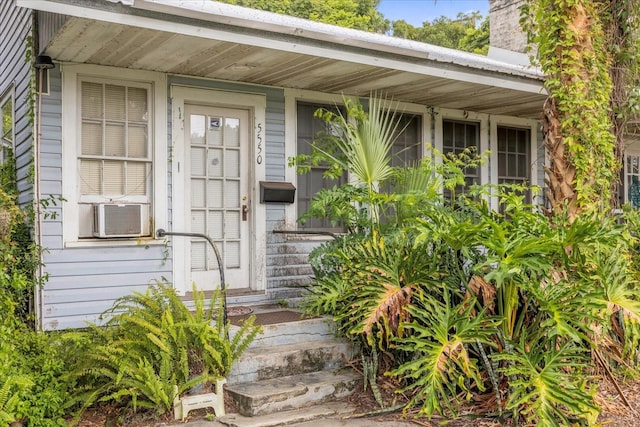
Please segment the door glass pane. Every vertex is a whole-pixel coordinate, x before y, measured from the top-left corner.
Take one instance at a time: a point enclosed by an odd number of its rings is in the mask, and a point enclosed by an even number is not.
[[[238,150],[233,150],[227,149],[225,152],[225,169],[226,177],[240,177],[240,164],[239,166],[240,159]]]
[[[223,201],[222,181],[218,180],[209,180],[207,187],[207,193],[208,207],[219,208],[223,206],[222,199]]]
[[[209,149],[208,154],[208,158],[209,174],[207,175],[214,177],[223,177],[222,150],[220,149]]]
[[[191,115],[190,120],[190,138],[191,144],[204,144],[205,142],[204,138],[205,132],[205,117],[201,115]]]
[[[214,239],[218,240],[223,238],[223,213],[220,211],[209,211],[208,218],[208,235]]]
[[[240,204],[239,181],[225,181],[225,208],[239,208]]]
[[[198,147],[191,147],[191,176],[206,176],[206,167],[205,163],[206,159],[206,149]]]
[[[239,147],[240,143],[240,120],[236,118],[225,118],[225,128],[224,132],[225,138],[225,146],[230,147]]]
[[[208,264],[208,270],[218,270],[219,268],[216,256],[214,251],[210,244],[207,244]],[[217,246],[218,244],[218,249],[221,250],[221,244],[216,242]]]
[[[205,242],[192,242],[191,247],[191,270],[205,270],[206,266],[205,261],[206,253],[206,249]]]
[[[206,233],[205,211],[192,211],[191,216],[191,232],[196,233],[204,234]]]
[[[202,208],[206,206],[206,202],[205,185],[206,181],[202,179],[191,179],[191,207],[196,208]]]
[[[209,117],[209,125],[207,129],[207,144],[211,146],[222,146],[222,117]]]

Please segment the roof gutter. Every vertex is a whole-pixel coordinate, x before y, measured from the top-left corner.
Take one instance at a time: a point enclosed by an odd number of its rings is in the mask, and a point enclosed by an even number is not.
[[[123,12],[122,8],[106,7],[105,1],[69,0],[16,0],[17,6],[75,17],[223,41],[349,62],[454,80],[537,94],[544,93],[542,74],[535,69],[497,61],[482,56],[357,30],[348,29],[287,16],[204,0],[107,0],[112,3],[123,3],[124,7],[165,14],[167,18],[152,17]],[[174,19],[167,19],[172,16],[226,25],[226,27],[200,26]],[[256,35],[254,30],[258,28],[265,33]],[[352,49],[340,49],[339,45],[352,47]],[[376,51],[383,53],[390,55],[376,55]]]

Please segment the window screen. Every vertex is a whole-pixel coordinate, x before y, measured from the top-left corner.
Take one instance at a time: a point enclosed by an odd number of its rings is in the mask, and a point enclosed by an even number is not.
[[[311,154],[311,143],[323,132],[327,132],[327,124],[321,119],[314,117],[315,111],[321,108],[338,112],[337,106],[319,104],[305,103],[297,103],[297,154]],[[308,211],[313,197],[316,193],[322,189],[345,184],[347,181],[347,175],[346,173],[339,179],[334,180],[325,178],[323,175],[327,168],[321,165],[316,167],[312,167],[309,173],[298,175],[297,180],[297,202],[298,216],[302,215]],[[329,229],[335,231],[344,231],[343,227],[335,227],[326,219],[314,219],[309,219],[302,227],[305,228],[316,228]]]
[[[8,152],[13,149],[14,133],[14,129],[13,102],[11,97],[7,97],[1,101],[2,123],[0,145],[0,163],[4,163],[8,156]]]
[[[530,157],[531,147],[531,135],[529,129],[498,126],[497,130],[498,154],[498,184],[506,183],[526,185],[531,185],[531,161]],[[531,203],[531,192],[527,191],[525,195],[525,202]]]
[[[443,154],[452,153],[456,155],[460,154],[465,150],[472,147],[475,148],[474,154],[479,152],[479,123],[450,120],[443,120]],[[465,184],[456,187],[454,192],[448,189],[443,190],[445,199],[453,200],[456,194],[464,193],[467,187],[480,182],[479,168],[469,167],[464,170],[465,178]]]

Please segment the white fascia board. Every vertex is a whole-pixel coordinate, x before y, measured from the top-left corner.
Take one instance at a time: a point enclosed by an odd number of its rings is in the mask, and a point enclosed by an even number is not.
[[[323,47],[316,44],[306,44],[224,30],[202,27],[181,23],[125,14],[51,0],[16,0],[18,6],[81,18],[90,19],[197,37],[242,44],[367,65],[431,76],[531,93],[544,94],[542,79],[514,72],[515,66],[500,63],[475,55],[486,63],[494,62],[505,66],[503,70],[491,70],[469,64],[465,65],[458,62],[450,55],[436,66],[387,58],[382,58],[369,54],[341,51],[332,46]],[[154,4],[162,11],[169,7],[172,15],[187,17],[194,12],[189,8],[208,3],[213,3],[219,7],[228,6],[206,0],[197,1],[135,0],[136,7],[147,5],[151,11]],[[259,21],[247,19],[243,27],[254,28]],[[468,67],[469,71],[447,69],[446,65]],[[319,23],[283,16],[298,21],[302,21],[308,25]],[[423,61],[435,61],[430,55],[422,56]],[[202,19],[207,16],[201,12],[197,19]],[[355,33],[370,34],[362,31],[348,30]],[[380,51],[378,44],[369,48]],[[371,36],[385,37],[372,33]],[[334,29],[339,27],[325,25]],[[268,12],[254,11],[266,14]],[[184,10],[189,12],[180,14]],[[458,52],[448,49],[444,50]]]
[[[378,51],[447,63],[510,74],[542,80],[543,75],[539,69],[528,64],[510,62],[462,51],[410,40],[322,23],[300,18],[208,0],[134,0],[133,8],[159,12],[202,20],[290,35]]]

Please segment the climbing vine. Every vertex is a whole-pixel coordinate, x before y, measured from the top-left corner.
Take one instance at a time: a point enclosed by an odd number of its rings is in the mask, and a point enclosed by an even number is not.
[[[620,39],[611,38],[612,29],[627,28],[629,14],[620,14],[617,0],[529,0],[523,7],[523,26],[536,46],[538,63],[547,77],[545,84],[550,96],[544,107],[543,126],[544,141],[550,160],[547,170],[548,197],[552,213],[559,214],[566,209],[571,219],[585,212],[608,212],[611,205],[613,191],[618,178],[621,165],[617,136],[625,130],[614,127],[616,117],[627,103],[628,97],[613,103],[614,87],[611,71],[621,63],[621,57],[613,54],[626,50],[624,58],[633,50],[637,51],[637,35],[627,31],[627,36],[636,38],[635,45],[628,37],[621,46]],[[622,2],[626,11],[638,10],[638,0]],[[625,62],[628,67],[638,68],[637,60]],[[615,88],[621,84],[618,79]]]

